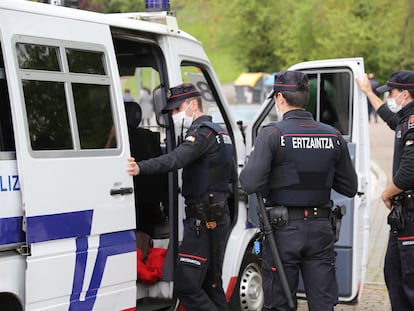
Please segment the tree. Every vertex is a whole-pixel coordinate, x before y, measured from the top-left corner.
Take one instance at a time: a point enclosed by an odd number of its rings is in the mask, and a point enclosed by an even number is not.
[[[201,40],[208,53],[213,51],[222,55],[223,59],[233,58],[240,68],[245,68],[249,71],[275,72],[284,69],[295,63],[308,60],[363,56],[367,72],[374,72],[379,80],[384,82],[391,72],[402,69],[414,70],[414,39],[411,35],[414,30],[414,0],[403,0],[398,6],[387,0],[319,0],[297,1],[247,0],[176,0],[171,2],[172,9],[178,13],[180,24],[187,19],[185,24],[190,25],[186,30]],[[142,11],[146,8],[143,0],[79,0],[79,8],[106,13]]]
[[[259,2],[254,0],[231,0],[226,2],[227,7],[224,16],[223,28],[221,40],[226,43],[231,52],[240,63],[250,71],[263,71],[276,70],[282,61],[278,56],[273,53],[273,48],[277,41],[277,35],[276,30],[280,25],[276,24],[274,14],[285,4],[268,0],[263,0]]]
[[[403,48],[402,55],[401,68],[407,69],[414,70],[414,39],[412,38],[412,34],[414,30],[413,13],[414,15],[414,0],[407,0],[404,10],[404,20],[401,31],[401,39],[400,44]]]
[[[209,31],[209,38],[203,41],[207,50],[216,48],[216,44],[225,53],[229,53],[243,67],[250,71],[259,71],[272,72],[284,69],[295,63],[310,60],[331,58],[364,57],[366,70],[375,73],[378,78],[384,81],[392,71],[404,68],[409,69],[413,67],[414,39],[410,36],[414,27],[412,19],[414,7],[414,0],[406,0],[404,5],[397,6],[386,0],[346,0],[342,1],[332,0],[287,1],[253,0],[230,0],[226,1],[212,0],[207,1],[181,0],[175,4],[180,10],[198,4],[202,11],[201,22],[205,27],[199,31]],[[191,29],[190,33],[197,30]]]

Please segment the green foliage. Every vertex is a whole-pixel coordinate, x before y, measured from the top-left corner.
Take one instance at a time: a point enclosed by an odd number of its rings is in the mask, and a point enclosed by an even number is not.
[[[280,24],[275,17],[279,9],[283,4],[275,3],[271,0],[263,0],[259,2],[254,0],[232,0],[226,2],[226,6],[223,5],[223,14],[224,16],[222,36],[220,39],[223,44],[226,44],[235,59],[244,67],[249,71],[268,71],[276,67],[282,61],[278,56],[274,54],[271,47],[278,43],[276,29],[280,28]]]
[[[203,45],[221,83],[225,83],[234,81],[242,71],[246,71],[245,66],[240,65],[240,63],[229,48],[229,44],[224,38],[223,33],[227,32],[225,16],[223,12],[225,11],[224,4],[220,1],[214,0],[210,1],[196,0],[180,0],[172,4],[172,10],[176,13],[179,27],[199,40]]]
[[[412,35],[414,28],[414,23],[412,17],[414,13],[414,0],[401,1],[398,6],[386,0],[347,0],[341,1],[331,0],[286,1],[256,0],[230,0],[220,7],[225,16],[222,29],[218,39],[228,43],[228,49],[234,56],[241,66],[251,71],[261,71],[272,72],[284,69],[293,64],[302,61],[331,58],[364,57],[366,70],[375,73],[380,80],[386,80],[390,72],[401,69],[414,69],[414,39]],[[212,0],[208,2],[216,2],[219,0]]]
[[[364,57],[366,71],[375,73],[380,82],[384,82],[391,72],[402,69],[414,70],[414,38],[412,34],[414,30],[414,0],[402,0],[397,3],[387,0],[310,0],[306,1],[242,0],[171,0],[171,8],[177,15],[180,28],[191,34],[201,41],[222,83],[234,81],[242,71],[275,72],[286,68],[295,63],[310,60],[333,58]],[[88,5],[90,10],[98,10],[108,13],[117,12],[140,11],[144,10],[144,0],[79,0],[84,6]]]
[[[144,11],[145,9],[145,1],[143,0],[88,0],[92,3],[97,4],[102,4],[103,6],[103,12],[106,13],[118,13],[133,12],[137,12]]]

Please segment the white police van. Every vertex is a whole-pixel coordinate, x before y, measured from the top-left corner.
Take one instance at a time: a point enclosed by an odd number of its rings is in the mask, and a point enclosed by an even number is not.
[[[127,173],[127,160],[133,147],[145,151],[155,141],[157,152],[169,152],[177,145],[171,121],[159,112],[165,103],[168,88],[184,81],[195,81],[202,92],[206,109],[217,107],[234,143],[234,162],[241,170],[255,135],[249,134],[246,146],[239,129],[230,116],[228,105],[212,67],[200,43],[191,36],[179,29],[174,16],[167,12],[153,12],[118,15],[106,15],[20,0],[1,0],[0,9],[0,310],[159,310],[167,308],[180,308],[173,293],[174,264],[182,234],[183,200],[180,194],[180,173],[169,173],[156,183],[160,187],[144,187],[154,182],[149,180],[134,181]],[[361,59],[359,66],[335,65],[326,72],[320,72],[314,67],[302,66],[321,83],[324,74],[333,76],[328,82],[335,83],[335,70],[348,73],[348,88],[346,124],[341,123],[351,144],[355,144],[355,161],[360,177],[361,195],[347,205],[356,212],[349,221],[352,227],[345,248],[352,260],[347,268],[350,288],[343,299],[352,301],[358,293],[357,284],[363,281],[363,252],[366,248],[366,232],[362,230],[368,208],[368,191],[369,165],[360,152],[369,150],[364,117],[366,106],[352,79],[363,74],[363,65]],[[231,310],[260,310],[263,303],[261,287],[260,258],[254,251],[253,245],[258,236],[258,229],[249,217],[250,210],[236,180],[230,186],[229,206],[231,210],[232,228],[228,235],[224,263],[223,283]],[[150,81],[155,113],[143,130],[147,135],[137,147],[130,143],[130,131],[138,123],[137,116],[127,115],[122,95],[122,77],[137,74],[140,78],[140,86]],[[168,249],[162,267],[162,276],[151,284],[142,282],[137,274],[137,227],[150,232],[155,247]],[[256,133],[260,122],[271,109],[271,101],[266,101],[261,111],[263,116],[250,129]],[[317,97],[315,112],[320,113],[320,93]],[[145,203],[156,204],[156,209],[146,208]]]

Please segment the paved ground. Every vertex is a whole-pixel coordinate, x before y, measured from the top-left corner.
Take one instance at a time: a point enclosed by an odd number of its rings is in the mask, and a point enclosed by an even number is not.
[[[361,311],[365,310],[376,311],[390,311],[391,309],[387,292],[384,281],[382,272],[389,230],[386,219],[388,213],[379,196],[390,177],[392,166],[393,143],[394,139],[393,133],[380,118],[376,124],[373,120],[369,125],[370,132],[371,156],[372,162],[371,166],[372,170],[371,185],[372,197],[370,227],[370,248],[368,260],[366,278],[357,304],[351,305],[339,304],[334,311]],[[299,301],[299,311],[307,311],[306,301]]]

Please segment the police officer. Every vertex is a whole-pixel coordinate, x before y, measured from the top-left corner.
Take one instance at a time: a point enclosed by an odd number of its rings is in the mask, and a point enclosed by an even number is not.
[[[274,87],[272,94],[278,112],[284,119],[266,126],[260,131],[249,159],[240,176],[241,185],[247,193],[263,193],[269,216],[278,214],[285,226],[279,224],[273,231],[292,296],[296,306],[296,295],[300,269],[303,278],[310,311],[331,311],[338,302],[338,289],[335,272],[334,233],[330,219],[331,213],[330,193],[332,188],[338,192],[350,197],[355,196],[357,189],[357,177],[344,140],[340,134],[331,126],[315,121],[310,112],[304,111],[309,99],[308,79],[305,73],[294,71],[283,71],[275,74]],[[264,299],[264,311],[290,310],[274,262],[268,240],[263,241],[262,260]]]
[[[222,259],[224,251],[226,234],[230,224],[230,219],[226,200],[228,196],[228,184],[231,178],[232,170],[232,146],[227,133],[219,125],[212,123],[211,117],[203,114],[201,95],[193,84],[182,84],[170,89],[170,94],[163,112],[170,112],[176,129],[176,133],[181,134],[185,132],[183,141],[170,153],[154,158],[136,163],[134,158],[129,158],[129,166],[128,171],[130,175],[162,173],[183,167],[182,177],[183,181],[182,190],[186,206],[186,219],[183,240],[180,246],[175,272],[174,289],[180,301],[187,310],[227,310],[226,298],[222,286]]]
[[[412,192],[414,188],[414,72],[403,70],[392,73],[388,79],[387,84],[376,89],[380,93],[389,92],[385,105],[372,89],[367,76],[362,80],[357,79],[356,82],[365,93],[379,115],[395,133],[393,168],[392,180],[382,193],[381,197],[387,208],[392,209],[388,220],[392,220],[397,209],[401,204],[404,226],[396,228],[391,223],[391,228],[385,260],[384,269],[384,275],[393,311],[414,311],[414,205]]]

